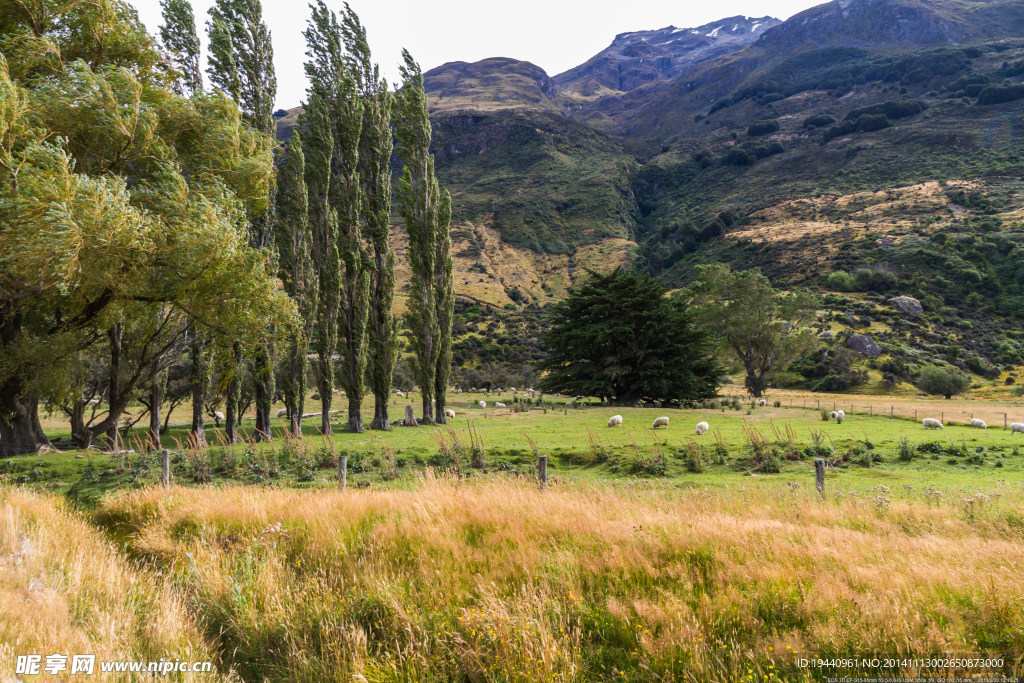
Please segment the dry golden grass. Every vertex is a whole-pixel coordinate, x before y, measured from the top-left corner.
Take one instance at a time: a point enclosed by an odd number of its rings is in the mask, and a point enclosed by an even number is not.
[[[833,493],[822,500],[806,486],[757,482],[729,491],[682,490],[666,485],[553,484],[541,492],[534,483],[515,478],[462,481],[427,477],[410,490],[326,492],[244,488],[148,490],[121,494],[103,504],[95,520],[130,542],[131,551],[176,575],[206,633],[218,634],[221,658],[250,680],[347,680],[356,673],[370,680],[740,680],[809,680],[810,673],[793,665],[794,656],[861,655],[992,654],[1005,657],[1004,673],[1024,674],[1024,508],[1019,487],[970,495],[880,488],[869,495]]]
[[[71,654],[96,654],[95,672],[89,680],[125,680],[125,674],[105,674],[100,671],[101,660],[157,661],[161,658],[194,662],[213,661],[214,657],[180,601],[159,576],[135,568],[118,555],[104,535],[79,518],[60,509],[54,500],[21,489],[0,488],[0,680],[13,680],[17,655],[37,654],[44,656],[55,653],[68,655],[67,665],[70,670]],[[191,676],[177,674],[176,680],[227,680],[208,673]],[[40,676],[57,680],[62,678],[44,673]]]

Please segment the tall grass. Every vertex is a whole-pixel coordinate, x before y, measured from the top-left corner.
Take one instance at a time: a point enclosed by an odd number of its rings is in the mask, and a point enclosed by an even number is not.
[[[62,510],[55,499],[17,489],[0,488],[0,680],[15,680],[16,656],[38,654],[44,656],[55,653],[67,655],[69,670],[72,654],[96,654],[95,672],[89,680],[124,680],[125,675],[102,674],[99,662],[105,660],[159,661],[166,660],[211,661],[215,659],[179,598],[160,577],[133,566],[118,555],[104,535],[80,519]],[[222,680],[212,674],[197,674],[194,680]],[[52,677],[44,673],[39,678]]]
[[[606,485],[553,481],[541,491],[532,480],[513,477],[436,478],[427,474],[408,490],[323,492],[233,487],[125,492],[103,502],[94,519],[119,537],[129,539],[128,551],[173,575],[225,666],[233,666],[248,680],[386,680],[534,681],[539,680],[805,680],[821,674],[794,666],[797,655],[996,654],[1005,657],[1005,673],[1024,674],[1024,510],[1019,489],[1007,488],[966,497],[913,490],[817,497],[811,486],[752,483],[730,491],[682,490],[666,484]]]

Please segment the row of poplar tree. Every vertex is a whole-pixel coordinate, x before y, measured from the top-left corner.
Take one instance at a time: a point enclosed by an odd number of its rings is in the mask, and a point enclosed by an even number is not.
[[[164,0],[159,46],[125,0],[97,0],[86,3],[41,0],[33,3],[0,3],[0,456],[36,449],[49,443],[38,418],[42,409],[67,413],[74,444],[85,446],[104,433],[116,446],[129,406],[137,401],[147,408],[151,446],[159,446],[163,403],[191,393],[193,439],[205,442],[204,417],[223,404],[227,438],[239,439],[238,416],[248,404],[256,406],[256,438],[269,438],[274,396],[283,395],[293,431],[300,430],[306,373],[316,378],[323,431],[327,431],[336,386],[348,400],[348,430],[362,430],[362,401],[371,392],[377,400],[371,428],[389,428],[387,408],[398,345],[398,322],[393,315],[395,253],[389,241],[392,205],[396,205],[409,238],[410,284],[405,330],[423,403],[423,421],[443,421],[450,367],[453,305],[449,195],[439,189],[429,151],[430,127],[420,68],[406,52],[398,89],[392,92],[371,59],[364,29],[348,6],[338,15],[318,0],[307,29],[309,92],[300,124],[283,151],[275,138],[273,52],[259,0],[215,0],[207,23],[209,87],[204,86],[195,17],[187,0]],[[393,189],[392,167],[396,157],[404,170]]]
[[[306,30],[308,91],[299,125],[287,143],[268,209],[248,216],[250,245],[271,252],[287,292],[298,308],[301,324],[288,332],[285,350],[276,348],[273,335],[248,358],[255,384],[256,438],[270,438],[276,358],[283,359],[282,391],[292,432],[301,435],[309,351],[316,353],[314,373],[320,401],[320,431],[329,434],[333,391],[340,386],[347,400],[347,431],[363,432],[362,405],[367,392],[375,396],[371,429],[390,430],[388,408],[398,347],[397,322],[393,314],[395,253],[390,241],[392,201],[392,156],[396,151],[404,166],[394,198],[409,238],[410,304],[405,323],[414,353],[413,365],[422,401],[423,421],[444,423],[446,391],[451,372],[451,335],[454,301],[450,231],[451,202],[449,193],[439,188],[430,151],[431,130],[421,70],[408,52],[404,51],[400,88],[393,92],[372,59],[364,27],[347,3],[339,15],[317,0]],[[209,76],[212,86],[233,97],[250,126],[271,137],[276,133],[273,105],[277,93],[272,44],[259,0],[216,0],[208,20]],[[169,57],[181,75],[180,85],[185,95],[203,90],[199,42],[190,0],[163,0],[161,38]],[[236,441],[240,379],[245,360],[237,341],[228,359],[230,381],[225,397],[226,438]],[[196,334],[192,343],[195,379],[193,431],[201,437],[203,376],[203,334]]]

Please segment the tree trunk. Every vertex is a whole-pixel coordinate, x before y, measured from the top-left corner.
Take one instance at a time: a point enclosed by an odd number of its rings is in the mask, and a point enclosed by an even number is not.
[[[438,424],[446,424],[445,405],[442,398],[442,400],[438,400],[434,399],[436,400],[435,411],[435,422]]]
[[[204,406],[206,394],[206,384],[205,341],[197,337],[192,341],[191,350],[193,362],[191,378],[192,396],[192,412],[191,433],[194,446],[205,446],[206,442],[204,418]]]
[[[160,414],[162,398],[162,384],[161,379],[158,375],[152,383],[150,391],[149,430],[150,447],[152,451],[159,451],[161,447],[160,429],[161,425]]]
[[[39,440],[35,425],[35,419],[33,415],[33,401],[25,401],[18,399],[16,392],[11,390],[12,382],[8,381],[1,389],[0,394],[0,457],[6,457],[35,451],[49,442]]]
[[[422,396],[422,413],[423,417],[420,423],[434,424],[433,413],[434,403],[425,391]]]
[[[274,372],[270,342],[264,342],[257,350],[255,360],[255,374],[254,378],[255,396],[254,400],[256,413],[255,424],[255,440],[260,441],[272,441],[271,413],[274,391]]]
[[[418,426],[414,416],[414,410],[411,404],[408,404],[405,409],[405,417],[403,423],[404,426]]]
[[[383,395],[375,394],[375,402],[374,417],[370,427],[371,430],[383,430],[387,431],[391,429],[389,418],[389,409],[388,402],[390,399],[390,395]]]
[[[115,406],[122,404],[120,381],[120,365],[123,336],[123,326],[119,323],[112,326],[108,331],[108,335],[110,342],[110,363],[108,385],[108,403],[110,412],[106,421],[108,423],[107,434],[109,450],[118,451],[119,439],[118,424],[120,416],[120,411],[115,415]]]
[[[230,370],[232,374],[228,387],[225,402],[225,437],[229,445],[240,441],[238,430],[238,426],[241,417],[238,408],[240,397],[242,373],[242,360],[241,345],[236,342],[232,346],[231,359],[232,366]]]
[[[346,427],[347,432],[361,433],[364,431],[361,416],[361,402],[360,397],[350,396],[348,402],[348,419]]]

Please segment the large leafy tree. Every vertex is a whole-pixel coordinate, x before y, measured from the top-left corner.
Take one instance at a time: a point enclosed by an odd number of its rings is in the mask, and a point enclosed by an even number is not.
[[[542,339],[550,354],[539,366],[544,373],[539,385],[547,391],[577,395],[597,396],[607,401],[630,404],[640,400],[667,403],[692,401],[716,395],[718,370],[714,358],[714,343],[694,324],[693,317],[681,299],[668,299],[663,286],[650,276],[620,269],[605,275],[591,273],[589,281],[549,308],[550,324]]]
[[[46,1],[0,6],[0,408],[0,454],[30,450],[44,440],[35,414],[39,400],[64,402],[81,352],[103,339],[124,348],[126,331],[143,341],[154,323],[138,324],[138,316],[175,326],[149,335],[160,348],[184,334],[184,317],[200,321],[217,334],[243,340],[271,321],[288,324],[293,309],[266,268],[264,256],[246,245],[243,226],[245,213],[265,209],[272,175],[272,140],[246,126],[233,102],[216,93],[184,99],[174,92],[154,44],[128,5],[112,0],[81,3]],[[121,376],[107,415],[92,427],[96,434],[116,426],[132,393],[126,379],[145,380],[158,365],[160,353],[134,351],[131,373]]]
[[[403,63],[400,68],[403,83],[395,98],[395,133],[399,153],[404,165],[397,194],[399,210],[409,237],[409,257],[411,272],[409,311],[405,318],[415,356],[414,368],[422,399],[423,420],[427,422],[444,422],[447,379],[450,374],[453,291],[450,240],[451,199],[447,190],[441,192],[434,170],[434,158],[430,152],[431,128],[421,69],[409,53],[403,50]],[[443,363],[446,367],[438,372]]]
[[[771,372],[782,367],[806,348],[810,340],[810,332],[807,326],[814,316],[817,299],[809,293],[797,291],[787,292],[775,290],[767,278],[756,270],[732,271],[724,263],[699,267],[696,281],[687,293],[701,323],[715,334],[725,350],[735,356],[745,370],[745,387],[754,397],[760,397],[765,389]]]
[[[954,395],[965,393],[970,387],[971,381],[969,376],[956,368],[949,366],[945,367],[934,365],[929,365],[921,368],[914,385],[928,394],[944,396],[948,400]]]

